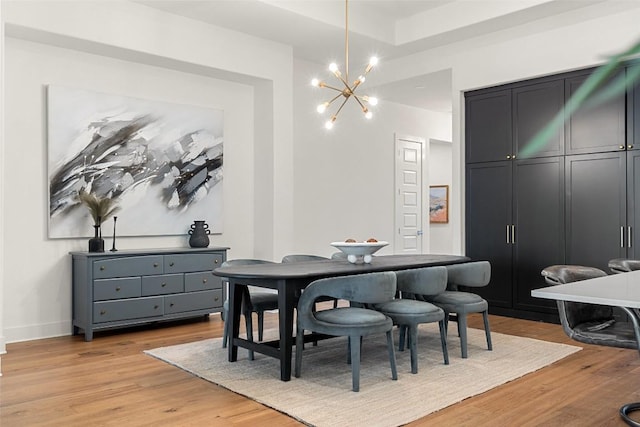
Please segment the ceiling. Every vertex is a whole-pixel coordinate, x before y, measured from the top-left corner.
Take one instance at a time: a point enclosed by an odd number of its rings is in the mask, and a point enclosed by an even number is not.
[[[474,38],[608,0],[350,0],[348,4],[349,46],[349,60],[351,67],[359,70],[365,66],[369,56],[375,54],[383,61],[408,55],[428,49]],[[333,61],[344,65],[345,57],[345,21],[346,4],[344,0],[133,0],[139,3],[168,12],[292,46],[294,57],[320,64],[327,64]],[[451,112],[451,70],[442,71],[373,88],[378,98],[436,111]]]

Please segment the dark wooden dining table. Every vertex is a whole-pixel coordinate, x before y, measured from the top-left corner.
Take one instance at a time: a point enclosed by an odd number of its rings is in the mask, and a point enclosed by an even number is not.
[[[231,322],[229,331],[228,362],[237,362],[238,346],[273,357],[280,360],[280,380],[289,381],[291,377],[292,348],[295,341],[293,336],[294,308],[301,291],[313,281],[323,278],[386,271],[394,271],[433,266],[441,266],[469,262],[466,256],[425,254],[426,255],[397,255],[375,256],[371,263],[351,263],[346,260],[325,260],[290,263],[275,263],[221,267],[214,270],[215,275],[227,278],[229,282],[229,309],[227,322]],[[242,295],[248,285],[278,290],[279,340],[260,342],[250,341],[239,337]],[[311,340],[305,337],[305,341]]]

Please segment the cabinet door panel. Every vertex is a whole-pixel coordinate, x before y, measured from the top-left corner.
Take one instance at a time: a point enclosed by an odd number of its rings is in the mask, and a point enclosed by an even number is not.
[[[465,130],[466,138],[466,160],[470,163],[503,160],[509,155],[513,154],[511,123],[511,90],[506,90],[467,96],[465,115],[466,126]]]
[[[512,245],[507,242],[507,235],[511,222],[511,212],[512,172],[511,161],[473,164],[467,166],[466,183],[466,255],[473,260],[486,260],[490,261],[492,269],[490,284],[486,287],[473,290],[488,300],[490,305],[508,308],[512,307]]]
[[[600,93],[596,93],[586,102],[582,104],[566,123],[566,139],[567,143],[566,154],[579,154],[594,153],[620,150],[625,148],[625,120],[626,112],[625,107],[626,99],[625,94],[598,103]],[[568,100],[578,89],[587,78],[588,74],[566,79],[566,99]]]
[[[627,239],[628,257],[634,259],[640,258],[640,218],[637,217],[640,215],[640,151],[635,150],[627,152],[627,227]]]
[[[560,79],[521,87],[513,89],[513,128],[515,145],[518,158],[523,149],[528,146],[536,135],[562,111],[564,103],[564,80]],[[560,127],[558,131],[541,146],[536,148],[528,158],[539,157],[559,156],[564,154],[564,128]]]
[[[567,240],[566,254],[568,263],[596,267],[608,272],[608,260],[627,255],[623,240],[626,223],[626,189],[625,168],[626,154],[622,152],[588,155],[566,156],[566,218]]]
[[[514,280],[515,294],[514,306],[518,309],[555,313],[556,307],[555,301],[531,297],[530,290],[546,286],[545,282],[540,273],[547,266],[564,263],[564,157],[555,157],[514,162],[514,221],[516,225],[514,253]]]

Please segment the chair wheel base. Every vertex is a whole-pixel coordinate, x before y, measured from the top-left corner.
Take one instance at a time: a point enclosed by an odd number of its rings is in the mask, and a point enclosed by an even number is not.
[[[620,415],[626,424],[633,427],[640,427],[640,422],[634,420],[629,417],[629,413],[631,412],[640,410],[640,402],[636,402],[634,403],[630,403],[626,404],[620,408]]]

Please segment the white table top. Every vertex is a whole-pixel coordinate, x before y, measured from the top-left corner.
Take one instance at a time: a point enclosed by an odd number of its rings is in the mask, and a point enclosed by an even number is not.
[[[612,306],[634,308],[640,308],[640,271],[631,272],[611,275],[582,281],[532,290],[530,294],[534,297],[557,300],[589,303]]]

